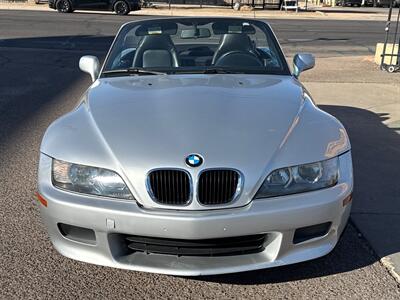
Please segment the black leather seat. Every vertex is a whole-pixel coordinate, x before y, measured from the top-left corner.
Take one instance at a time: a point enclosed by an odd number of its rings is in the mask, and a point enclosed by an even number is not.
[[[245,53],[253,56],[256,58],[258,58],[253,44],[247,34],[224,34],[221,40],[220,44],[218,48],[215,52],[213,57],[212,64],[219,64],[218,61],[221,57],[226,57],[229,52],[235,52],[235,56],[238,56],[238,53]]]
[[[136,51],[135,55],[133,59],[132,67],[142,67],[146,68],[157,67],[179,67],[179,62],[177,52],[173,43],[169,35],[164,35],[146,35],[139,44]]]

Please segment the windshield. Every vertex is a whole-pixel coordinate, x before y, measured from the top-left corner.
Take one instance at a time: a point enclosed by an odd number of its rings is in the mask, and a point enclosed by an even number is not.
[[[167,74],[186,73],[236,73],[290,75],[286,61],[274,36],[269,26],[260,21],[251,20],[220,18],[183,18],[181,19],[168,19],[148,20],[129,23],[123,26],[116,38],[103,68],[102,76],[124,76],[130,74],[149,75],[165,73]]]

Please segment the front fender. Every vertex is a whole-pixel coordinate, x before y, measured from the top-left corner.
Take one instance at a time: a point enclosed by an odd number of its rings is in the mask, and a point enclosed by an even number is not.
[[[98,129],[89,112],[85,101],[83,101],[75,110],[63,116],[52,123],[46,131],[41,144],[40,151],[45,154],[51,157],[74,163],[99,167],[117,169],[118,163],[117,163]]]
[[[282,141],[278,150],[272,162],[273,169],[307,163],[325,160],[339,155],[351,149],[350,141],[344,126],[334,117],[318,108],[313,102],[309,96],[305,93],[304,101],[299,111],[286,135]]]

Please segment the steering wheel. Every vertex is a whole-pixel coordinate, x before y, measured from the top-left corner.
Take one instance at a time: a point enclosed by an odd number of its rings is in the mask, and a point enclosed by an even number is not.
[[[220,57],[219,57],[215,63],[216,66],[243,67],[263,67],[263,64],[261,60],[254,54],[249,52],[237,51],[231,51],[226,53],[225,53]]]

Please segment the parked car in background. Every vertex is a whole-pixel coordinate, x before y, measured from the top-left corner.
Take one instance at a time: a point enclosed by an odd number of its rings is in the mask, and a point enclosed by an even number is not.
[[[82,10],[100,10],[113,11],[119,15],[127,15],[131,11],[141,10],[141,5],[140,0],[101,0],[97,1],[85,0],[49,0],[49,7],[58,11],[62,13],[70,13],[77,9]]]
[[[390,7],[390,0],[365,0],[364,6],[374,6],[374,1],[375,3],[375,5],[379,7]],[[400,7],[400,0],[392,0],[393,2],[393,7]]]
[[[376,0],[377,6],[382,7],[390,7],[390,2],[391,0]],[[394,7],[400,7],[400,0],[392,0],[392,5]]]
[[[362,0],[337,0],[336,3],[336,5],[343,6],[343,7],[346,6],[356,6],[361,7],[362,3]]]

